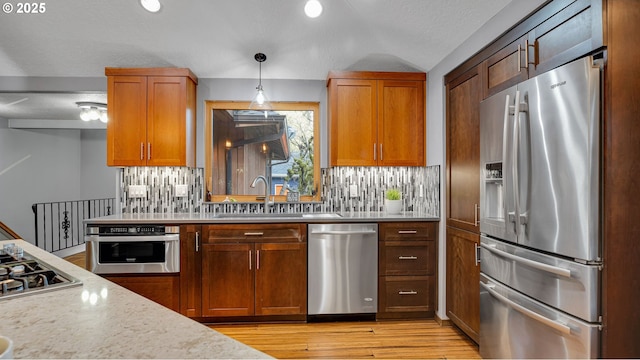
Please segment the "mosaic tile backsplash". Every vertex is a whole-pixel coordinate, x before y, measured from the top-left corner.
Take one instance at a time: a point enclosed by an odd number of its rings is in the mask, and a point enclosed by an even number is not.
[[[438,217],[440,212],[440,166],[428,167],[341,167],[322,169],[322,202],[276,203],[272,210],[274,213],[349,212],[384,211],[384,193],[391,188],[398,188],[403,194],[403,210],[411,211],[420,216],[429,216]],[[122,213],[248,213],[263,211],[263,203],[203,203],[203,188],[204,170],[200,168],[170,167],[128,167],[121,170],[119,195]],[[146,185],[146,196],[138,198],[132,197],[129,191],[129,185]],[[187,185],[188,197],[176,197],[176,185]]]

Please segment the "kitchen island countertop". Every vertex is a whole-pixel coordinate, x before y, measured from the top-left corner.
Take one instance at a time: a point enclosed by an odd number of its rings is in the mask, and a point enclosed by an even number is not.
[[[238,358],[270,358],[269,356],[205,326],[57,257],[22,240],[0,241],[0,245],[13,242],[31,255],[82,281],[83,285],[0,300],[0,334],[11,338],[14,343],[14,358]]]

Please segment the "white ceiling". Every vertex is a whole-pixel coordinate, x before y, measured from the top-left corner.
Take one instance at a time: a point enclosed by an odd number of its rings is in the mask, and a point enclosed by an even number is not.
[[[163,8],[155,14],[144,11],[137,0],[56,0],[45,2],[46,10],[41,14],[17,14],[15,6],[13,13],[0,13],[0,76],[59,77],[103,77],[105,67],[189,67],[199,78],[258,78],[258,63],[253,59],[256,52],[267,54],[267,60],[262,66],[262,78],[267,79],[325,79],[329,70],[428,71],[512,0],[321,0],[325,10],[319,18],[309,19],[303,14],[304,0],[160,0]],[[55,100],[26,94],[0,94],[0,118],[66,118],[75,105],[73,101],[64,114],[56,114],[51,107],[38,109],[38,103]],[[10,106],[2,106],[20,99],[23,95],[30,99]]]

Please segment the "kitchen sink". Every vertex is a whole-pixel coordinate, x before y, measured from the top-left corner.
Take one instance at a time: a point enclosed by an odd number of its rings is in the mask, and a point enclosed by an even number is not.
[[[270,219],[293,218],[340,218],[342,215],[335,213],[226,213],[222,214],[218,214],[214,217],[223,219],[226,218],[230,219],[241,218],[245,219],[249,218],[262,219]]]

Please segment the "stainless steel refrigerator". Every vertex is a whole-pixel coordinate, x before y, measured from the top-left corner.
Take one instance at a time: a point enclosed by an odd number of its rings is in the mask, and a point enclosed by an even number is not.
[[[601,68],[593,57],[585,57],[521,83],[483,101],[480,105],[481,191],[480,227],[481,236],[480,331],[480,355],[485,358],[598,358],[601,322],[600,293],[601,246],[599,221],[600,197],[600,96]]]

